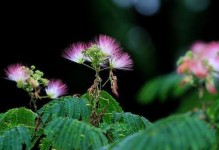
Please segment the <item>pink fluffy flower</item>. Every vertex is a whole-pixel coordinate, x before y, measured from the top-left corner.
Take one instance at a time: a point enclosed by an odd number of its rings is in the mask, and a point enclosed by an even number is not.
[[[190,71],[196,76],[199,78],[205,78],[208,74],[209,72],[207,66],[205,66],[203,62],[199,60],[195,59],[193,60],[191,60],[189,66],[190,64],[189,68],[190,66]]]
[[[202,79],[205,83],[206,89],[207,89],[209,93],[214,94],[217,92],[216,86],[214,84],[214,77],[219,77],[219,73],[218,75],[219,69],[219,42],[215,42],[215,41],[207,43],[202,42],[198,41],[191,46],[191,53],[188,53],[183,57],[181,59],[178,66],[177,71],[180,74],[186,74],[185,78],[191,77],[195,77],[199,79]],[[193,79],[189,80],[183,80],[186,81],[193,82]]]
[[[101,49],[102,52],[108,56],[114,56],[112,55],[116,54],[120,53],[121,49],[119,43],[114,39],[108,36],[104,35],[99,35],[99,37],[96,42],[97,46]]]
[[[66,93],[67,92],[67,88],[66,84],[65,84],[60,80],[52,80],[50,81],[49,82],[47,88],[45,90],[48,96],[53,99],[58,97]]]
[[[205,54],[202,56],[205,57],[208,61],[209,65],[211,65],[215,71],[219,71],[219,42],[211,42],[207,45]]]
[[[193,58],[185,57],[180,65],[178,66],[177,71],[180,74],[187,73],[191,73],[197,77],[199,78],[203,78],[207,77],[208,73],[209,73],[208,68],[208,67],[204,65],[204,63],[200,60],[196,58]]]
[[[219,71],[219,42],[215,42],[215,41],[207,43],[201,42],[200,41],[195,43],[194,43],[191,48],[194,54],[195,54],[200,57],[198,58],[205,61],[214,69],[212,70]]]
[[[195,53],[201,54],[205,49],[207,45],[207,44],[201,41],[199,41],[195,42],[191,47],[191,50]]]
[[[77,43],[73,44],[68,48],[64,51],[63,57],[71,61],[73,61],[77,63],[83,63],[84,61],[84,54],[83,56],[82,51],[86,49],[86,45],[83,43]]]
[[[26,82],[27,81],[25,80],[29,78],[29,74],[25,69],[23,66],[24,65],[18,64],[11,64],[13,65],[9,65],[5,71],[8,78],[10,80],[17,82],[24,82],[22,83]]]
[[[126,53],[123,53],[115,55],[109,60],[110,66],[110,67],[114,69],[114,68],[116,69],[127,70],[131,70],[133,66],[133,62],[129,55]]]

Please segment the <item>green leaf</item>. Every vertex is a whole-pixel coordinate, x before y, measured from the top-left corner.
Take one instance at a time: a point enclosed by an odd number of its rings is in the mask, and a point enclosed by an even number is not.
[[[129,127],[129,131],[130,129],[132,133],[133,133],[146,128],[147,127],[151,125],[150,120],[149,122],[146,118],[130,113],[131,112],[127,112],[125,113],[114,113],[113,116],[113,123],[124,123],[128,125]]]
[[[4,115],[3,113],[0,113],[0,122],[1,120]]]
[[[218,150],[219,148],[219,124],[216,128],[216,132],[217,140],[216,139],[217,142],[215,144],[215,150]]]
[[[32,130],[32,132],[35,127],[35,120],[36,114],[30,110],[23,107],[19,108],[16,108],[8,110],[6,113],[1,114],[0,121],[0,135],[5,131],[9,129],[17,126],[18,125],[23,125],[27,127],[31,130]]]
[[[196,150],[203,150],[212,148],[215,141],[215,136],[214,132],[210,129],[206,123],[201,120],[197,118],[186,115],[177,115],[175,116],[171,116],[156,122],[144,131],[129,136],[119,143],[111,146],[111,149],[115,150],[120,149],[131,150],[135,149],[136,150],[142,150],[146,149],[157,150],[189,150],[187,149]]]
[[[42,120],[44,123],[49,121],[54,118],[63,117],[67,117],[75,119],[83,120],[87,120],[90,114],[90,110],[85,100],[74,97],[66,96],[67,97],[62,97],[58,99],[52,101],[42,107],[38,112],[40,115],[41,113]]]
[[[217,107],[217,100],[219,95],[218,93],[216,94],[211,94],[206,90],[203,91],[203,95],[202,99],[200,99],[198,93],[197,89],[194,90],[189,92],[185,95],[182,98],[180,102],[180,104],[176,111],[178,113],[184,113],[190,111],[195,108],[202,108],[202,103],[206,103],[208,105],[212,103],[215,108]]]
[[[90,150],[99,148],[100,147],[107,144],[107,139],[100,129],[94,127],[89,124],[74,119],[68,118],[57,118],[53,120],[52,120],[45,129],[44,132],[47,141],[53,141],[52,145],[51,146],[56,149],[70,150],[75,149],[85,150],[90,149]]]
[[[189,86],[187,85],[182,87],[181,85],[180,87],[180,83],[182,79],[180,76],[175,73],[172,73],[170,74],[159,76],[145,83],[141,89],[140,90],[137,96],[138,101],[143,104],[147,104],[151,102],[156,99],[158,99],[162,101],[166,100],[167,98],[171,96],[176,98],[181,96],[186,93],[186,92],[189,88]]]
[[[215,101],[214,102],[210,107],[208,107],[207,111],[206,111],[208,115],[212,122],[217,123],[219,126],[219,100],[218,99]]]
[[[40,145],[40,150],[50,150],[53,143],[53,141],[51,140],[47,140],[46,138],[42,138],[40,142],[40,143],[39,147]]]
[[[148,120],[143,117],[138,116],[128,112],[126,113],[113,113],[112,120],[112,124],[110,124],[102,123],[100,127],[102,128],[111,142],[113,141],[120,140],[126,137],[127,136],[139,131],[145,129],[151,125],[151,124]]]
[[[111,119],[113,111],[114,112],[123,112],[123,111],[118,102],[109,94],[105,91],[101,91],[100,93],[99,106],[98,111],[99,113],[104,112],[103,119],[103,121],[107,123],[111,123]],[[88,94],[89,93],[87,93],[82,96],[82,97],[87,99],[87,100],[91,99]]]
[[[201,108],[201,102],[198,97],[198,92],[196,91],[192,91],[194,92],[191,92],[186,95],[182,99],[180,102],[180,104],[176,110],[176,113],[185,113],[194,109],[195,108]]]
[[[31,148],[31,134],[28,128],[22,125],[21,125],[14,127],[10,129],[4,131],[0,136],[0,149],[9,150],[23,150],[25,145],[25,148],[28,150],[32,149]]]
[[[100,106],[100,110],[101,112],[103,108],[105,111],[105,115],[103,117],[103,121],[105,122],[109,122],[107,123],[111,122],[111,118],[112,112],[123,112],[123,111],[118,102],[109,94],[105,91],[101,91],[100,96],[101,96],[100,100],[101,99],[99,104]]]

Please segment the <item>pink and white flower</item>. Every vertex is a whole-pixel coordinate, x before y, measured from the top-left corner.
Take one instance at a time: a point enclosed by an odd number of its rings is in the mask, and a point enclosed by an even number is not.
[[[121,49],[119,43],[114,39],[108,36],[104,35],[99,35],[99,37],[96,41],[97,46],[101,49],[102,52],[108,56],[112,56],[116,54],[120,53]]]
[[[187,76],[184,78],[192,76],[205,81],[205,86],[209,93],[214,94],[217,92],[216,86],[214,84],[214,77],[219,77],[219,73],[218,75],[219,69],[219,42],[215,42],[215,41],[207,43],[206,43],[199,41],[195,43],[194,43],[191,48],[191,53],[187,53],[190,55],[186,55],[180,59],[177,71],[180,74],[184,74]]]
[[[66,93],[67,92],[67,88],[66,84],[65,84],[60,80],[52,80],[50,81],[49,82],[47,88],[45,90],[48,96],[53,99],[58,97]]]
[[[188,73],[186,74],[190,73],[194,75],[199,78],[206,78],[209,72],[208,66],[204,64],[205,63],[201,61],[201,60],[194,57],[193,58],[185,57],[184,57],[181,64],[178,66],[177,71],[179,74]]]
[[[25,83],[26,81],[29,77],[30,76],[28,72],[23,65],[16,63],[18,64],[15,64],[9,65],[5,71],[8,79],[16,82],[20,82]]]
[[[200,42],[200,41],[193,44],[193,46],[191,48],[194,54],[196,54],[199,58],[200,59],[207,62],[213,69],[213,70],[218,71],[219,71],[219,42],[215,42],[215,41],[208,43]]]
[[[77,43],[73,44],[68,48],[64,51],[63,57],[71,61],[73,61],[77,63],[83,63],[85,61],[84,56],[82,53],[82,51],[86,49],[86,45],[83,43]]]
[[[131,70],[133,66],[133,62],[129,55],[126,53],[123,53],[115,55],[109,60],[110,65],[110,68],[115,69],[127,70]]]
[[[198,41],[196,42],[192,45],[190,49],[195,53],[197,54],[201,54],[205,49],[207,45],[207,44],[201,41]]]

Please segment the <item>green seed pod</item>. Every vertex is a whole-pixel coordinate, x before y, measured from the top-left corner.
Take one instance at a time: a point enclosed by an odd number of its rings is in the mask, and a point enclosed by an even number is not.
[[[35,80],[39,78],[39,76],[40,75],[36,74],[31,75],[33,76],[33,80],[34,78]]]
[[[35,70],[35,66],[33,65],[32,64],[30,68],[32,69],[30,70]]]
[[[18,89],[19,88],[23,88],[24,85],[22,81],[18,81],[17,84]]]
[[[48,83],[50,81],[44,78],[41,78],[40,80],[43,85],[46,86]]]

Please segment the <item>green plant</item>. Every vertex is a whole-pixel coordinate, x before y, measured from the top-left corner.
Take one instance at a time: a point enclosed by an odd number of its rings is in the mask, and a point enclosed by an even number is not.
[[[93,43],[89,44],[79,43],[75,43],[65,50],[63,56],[70,60],[90,68],[95,71],[95,78],[93,84],[82,96],[74,95],[60,96],[67,93],[67,86],[59,80],[49,80],[43,77],[42,71],[36,70],[34,66],[29,67],[18,64],[12,65],[7,68],[6,72],[7,78],[17,83],[17,87],[26,91],[31,97],[30,108],[17,108],[11,109],[4,113],[0,114],[0,149],[16,150],[37,148],[38,149],[47,150],[51,149],[66,150],[79,149],[84,150],[91,149],[133,149],[137,150],[148,149],[185,150],[190,149],[195,150],[218,149],[219,143],[219,112],[218,114],[219,102],[215,103],[209,107],[178,115],[173,115],[153,123],[141,116],[136,115],[129,112],[124,112],[119,104],[114,97],[102,89],[109,81],[113,95],[118,96],[118,91],[117,78],[114,69],[131,70],[133,62],[128,54],[121,51],[119,45],[113,38],[102,35]],[[37,101],[46,98],[54,99],[38,109],[37,105]],[[104,83],[100,75],[100,71],[109,71],[108,78]],[[171,86],[165,86],[171,88],[176,95],[184,92],[174,88],[177,85]],[[162,93],[163,97],[168,93],[164,90]],[[176,76],[173,83],[179,79]],[[171,78],[165,82],[168,84]]]

